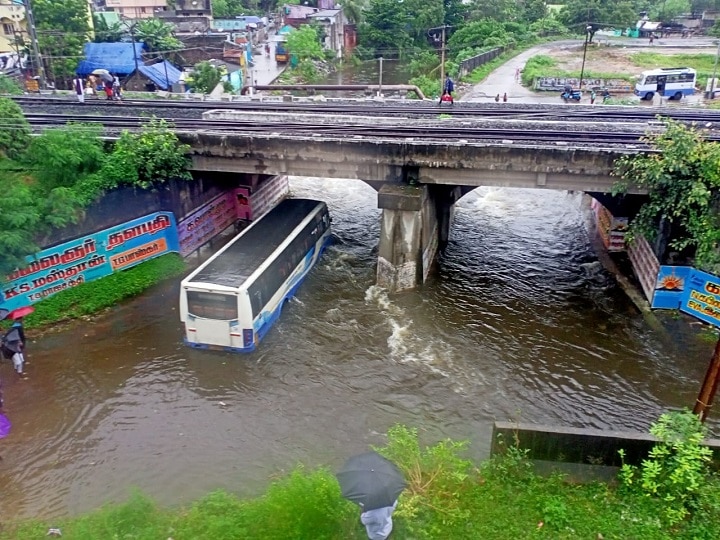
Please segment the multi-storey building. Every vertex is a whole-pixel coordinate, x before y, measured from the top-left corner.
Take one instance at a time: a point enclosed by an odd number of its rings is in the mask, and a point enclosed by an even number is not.
[[[5,52],[12,52],[16,51],[15,37],[20,38],[26,30],[25,13],[24,5],[20,2],[15,2],[8,0],[0,0],[0,53]]]
[[[167,4],[167,0],[104,0],[104,9],[116,12],[122,17],[133,19],[149,18],[153,17],[159,12],[168,10]]]

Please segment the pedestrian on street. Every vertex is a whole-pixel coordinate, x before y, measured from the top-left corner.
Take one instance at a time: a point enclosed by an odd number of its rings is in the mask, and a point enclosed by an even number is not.
[[[104,89],[106,96],[107,100],[112,100],[113,98],[113,90],[112,81],[104,81]]]
[[[495,97],[495,101],[497,104],[500,100],[500,94],[498,93]]]
[[[515,81],[518,81],[520,77],[520,67],[517,67],[515,71]]]
[[[449,74],[446,74],[446,76],[443,87],[443,96],[441,96],[440,103],[442,103],[444,96],[448,96],[448,101],[453,105],[453,99],[452,94],[454,90],[454,83],[451,78]]]
[[[506,91],[503,95],[503,101],[505,104],[508,100],[507,94]]]
[[[75,92],[79,103],[84,103],[85,97],[85,92],[83,80],[79,75],[75,75],[77,76],[72,80],[73,88]]]
[[[649,44],[652,45],[653,45],[654,39],[654,34],[650,34],[649,39]]]
[[[590,101],[591,105],[595,105],[594,104],[596,97],[596,93],[594,89],[591,92],[590,97]]]
[[[113,91],[113,95],[114,99],[119,100],[121,99],[121,86],[119,78],[117,74],[113,75],[113,81],[112,85]]]

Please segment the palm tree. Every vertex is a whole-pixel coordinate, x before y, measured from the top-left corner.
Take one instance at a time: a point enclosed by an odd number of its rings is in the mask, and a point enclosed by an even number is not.
[[[350,23],[359,24],[362,20],[363,16],[363,12],[366,6],[366,0],[340,0],[339,2],[343,9],[344,14]]]

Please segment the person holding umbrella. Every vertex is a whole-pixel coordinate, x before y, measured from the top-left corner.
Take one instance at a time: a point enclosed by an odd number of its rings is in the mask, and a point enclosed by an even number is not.
[[[396,465],[376,452],[367,452],[348,459],[336,476],[340,485],[343,497],[359,505],[361,509],[361,522],[365,527],[369,540],[386,540],[393,529],[392,515],[397,505],[399,495],[407,485],[402,474]]]
[[[25,306],[4,314],[0,314],[0,316],[5,315],[1,318],[9,318],[15,321],[8,332],[2,338],[2,350],[4,357],[12,359],[15,371],[22,377],[25,378],[23,371],[23,366],[25,362],[24,352],[26,340],[22,321],[23,317],[33,312],[34,308],[30,306]]]

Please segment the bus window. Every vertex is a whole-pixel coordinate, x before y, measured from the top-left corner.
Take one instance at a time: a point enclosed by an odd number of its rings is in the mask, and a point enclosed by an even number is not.
[[[194,291],[187,291],[188,312],[196,317],[203,318],[223,320],[234,320],[238,318],[238,312],[237,299],[234,295]]]

